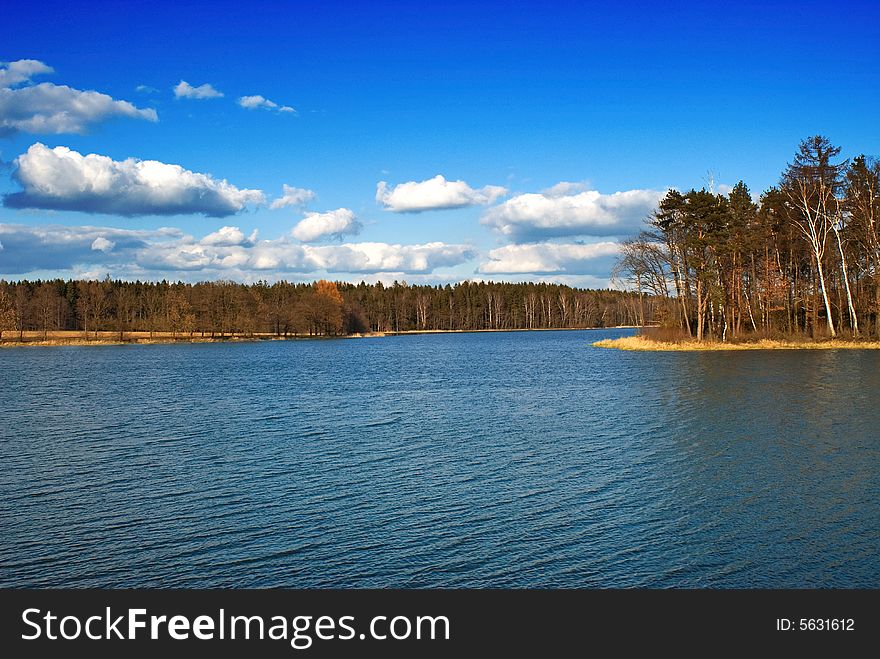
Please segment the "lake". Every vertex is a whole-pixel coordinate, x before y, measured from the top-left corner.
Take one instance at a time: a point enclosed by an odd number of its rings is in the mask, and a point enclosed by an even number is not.
[[[630,330],[416,335],[381,338],[244,343],[2,349],[0,357],[0,587],[880,587],[880,351],[768,351],[685,353],[638,353],[592,348],[591,341],[626,335]]]

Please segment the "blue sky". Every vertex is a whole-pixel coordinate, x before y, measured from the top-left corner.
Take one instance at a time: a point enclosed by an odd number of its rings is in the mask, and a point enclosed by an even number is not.
[[[664,189],[705,186],[710,171],[718,187],[744,180],[756,194],[774,183],[801,138],[822,132],[848,155],[880,155],[880,4],[874,2],[470,3],[211,3],[51,3],[9,5],[0,28],[0,62],[6,62],[6,87],[0,90],[0,245],[0,277],[92,276],[311,280],[320,277],[444,282],[472,278],[553,280],[588,286],[606,286],[617,240],[635,231]],[[181,80],[224,95],[174,94]],[[302,190],[299,203],[278,206],[284,184]],[[83,91],[106,95],[84,109]],[[135,161],[154,161],[181,168],[149,169]],[[49,70],[12,64],[33,59]],[[386,181],[384,202],[376,199],[379,181]]]

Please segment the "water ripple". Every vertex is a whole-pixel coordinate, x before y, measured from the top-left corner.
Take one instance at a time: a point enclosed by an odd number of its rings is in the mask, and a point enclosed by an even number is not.
[[[0,586],[139,587],[879,587],[880,583],[880,354],[871,352],[629,353],[595,349],[589,343],[621,331],[406,336],[373,341],[282,342],[3,350],[0,361]]]

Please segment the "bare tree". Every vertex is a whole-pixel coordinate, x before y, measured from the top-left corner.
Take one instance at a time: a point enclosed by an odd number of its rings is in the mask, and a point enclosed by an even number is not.
[[[666,246],[661,237],[651,232],[643,231],[633,238],[625,240],[621,243],[620,257],[612,270],[612,279],[619,282],[628,288],[634,288],[639,297],[639,324],[645,325],[645,314],[644,297],[648,294],[665,299],[669,299],[669,284],[672,276],[670,268],[670,259]]]
[[[0,283],[0,340],[4,331],[14,331],[18,326],[18,317],[14,298],[7,283],[4,281]]]
[[[838,177],[843,166],[831,164],[830,160],[839,154],[841,148],[832,146],[826,137],[815,136],[801,142],[794,160],[788,167],[783,177],[783,188],[794,210],[791,219],[809,245],[816,265],[821,293],[825,308],[828,331],[832,337],[836,336],[824,265],[825,254],[829,235],[835,231],[836,223],[835,213],[838,207],[835,191],[839,184]]]
[[[50,282],[44,282],[37,287],[33,302],[33,307],[35,320],[38,327],[43,333],[43,340],[48,339],[48,332],[57,328],[57,321],[59,313],[59,308],[60,298],[55,286]]]
[[[422,330],[427,329],[429,298],[425,295],[420,293],[415,296],[415,303],[417,318],[417,327]]]
[[[119,333],[119,340],[123,342],[125,331],[129,330],[133,322],[137,301],[133,289],[124,283],[118,282],[115,286],[113,292],[113,297],[115,309],[117,326]]]
[[[846,193],[844,203],[845,214],[848,218],[848,227],[861,247],[864,254],[865,275],[873,282],[873,305],[875,316],[875,331],[880,337],[880,270],[880,206],[880,161],[870,161],[862,155],[855,158],[846,175]]]
[[[102,282],[92,280],[78,282],[78,309],[83,325],[83,330],[87,338],[89,330],[94,331],[95,338],[97,338],[101,323],[105,317],[110,303],[109,292],[109,279]]]
[[[166,295],[166,304],[168,324],[174,337],[181,332],[191,331],[191,328],[194,324],[194,320],[189,302],[181,284],[168,287]]]

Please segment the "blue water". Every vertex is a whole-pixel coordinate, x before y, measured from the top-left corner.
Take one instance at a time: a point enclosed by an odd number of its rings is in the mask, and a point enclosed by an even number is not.
[[[880,587],[880,351],[783,351],[723,353],[633,353],[593,348],[591,342],[626,330],[404,336],[368,339],[216,344],[2,349],[0,361],[0,586],[132,587]]]

